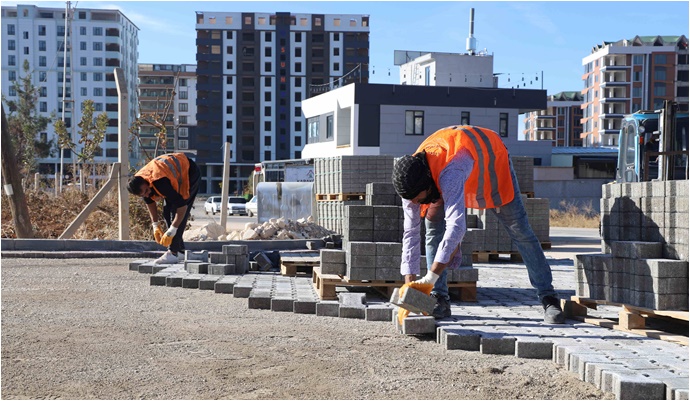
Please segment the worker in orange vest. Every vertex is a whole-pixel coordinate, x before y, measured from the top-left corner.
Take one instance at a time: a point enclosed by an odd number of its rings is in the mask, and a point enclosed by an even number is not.
[[[132,194],[143,198],[147,206],[151,219],[156,242],[169,248],[166,252],[154,262],[158,264],[171,264],[184,261],[184,249],[183,234],[198,190],[201,175],[199,168],[195,162],[182,153],[172,153],[158,156],[137,172],[128,184],[128,191]],[[164,226],[159,220],[156,201],[164,199],[163,217],[169,228],[164,232]]]
[[[548,323],[564,323],[564,317],[557,294],[552,284],[552,274],[540,244],[529,224],[508,152],[499,135],[491,130],[475,126],[453,126],[438,130],[424,141],[413,155],[406,155],[396,161],[393,174],[393,183],[397,193],[403,198],[404,222],[403,249],[401,271],[406,283],[401,289],[401,295],[409,286],[437,297],[437,303],[432,315],[439,319],[451,316],[445,268],[457,268],[461,262],[460,244],[466,232],[465,208],[488,209],[495,214],[517,246],[527,267],[529,278],[545,311],[544,320]],[[414,281],[419,273],[420,243],[420,225],[423,218],[426,230],[426,253],[428,272],[423,278]],[[410,312],[400,307],[399,315],[400,323]]]

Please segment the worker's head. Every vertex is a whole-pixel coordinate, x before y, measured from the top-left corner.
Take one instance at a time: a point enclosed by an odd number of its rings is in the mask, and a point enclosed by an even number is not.
[[[430,169],[427,162],[425,152],[420,152],[414,155],[406,155],[397,160],[394,166],[393,177],[393,184],[398,195],[415,203],[431,203],[436,201],[440,196],[432,177]]]
[[[148,182],[144,178],[135,175],[129,182],[127,188],[128,192],[134,195],[144,197],[149,197],[151,194],[151,188]]]

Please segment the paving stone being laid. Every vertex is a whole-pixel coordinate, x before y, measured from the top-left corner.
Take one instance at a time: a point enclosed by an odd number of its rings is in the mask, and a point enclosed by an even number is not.
[[[666,398],[665,384],[663,382],[645,377],[641,373],[637,373],[630,375],[619,372],[613,372],[612,376],[613,384],[613,392],[617,399],[624,400],[636,400],[640,399],[647,400],[662,400]]]
[[[413,335],[434,334],[436,331],[436,321],[434,317],[430,316],[409,316],[403,320],[402,329],[401,327],[402,334],[409,335]]]
[[[431,314],[436,304],[436,298],[430,296],[420,291],[413,288],[407,288],[401,298],[399,295],[399,288],[394,289],[390,299],[390,303],[406,309],[412,312],[420,314],[424,313]]]
[[[318,301],[318,297],[314,298],[315,297],[310,297],[306,298],[298,298],[294,301],[293,310],[294,313],[307,314],[316,314],[316,309]]]

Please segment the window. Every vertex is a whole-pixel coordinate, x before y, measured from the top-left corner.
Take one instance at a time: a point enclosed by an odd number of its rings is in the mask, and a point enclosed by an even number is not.
[[[303,26],[308,26],[307,18],[300,18],[300,25]]]
[[[226,94],[226,99],[232,99],[233,97],[233,92],[231,91],[227,91]]]
[[[27,55],[29,54],[29,47],[24,47],[23,50],[24,54]]]
[[[295,63],[295,72],[302,72],[302,64],[298,62],[299,63]]]
[[[94,111],[98,112],[102,112],[103,110],[103,104],[101,103],[94,103]]]
[[[184,115],[180,116],[179,117],[179,123],[182,124],[188,124],[188,116]],[[185,130],[187,129],[185,128],[184,128]]]
[[[424,135],[424,111],[411,111],[409,110],[405,112],[405,135]]]
[[[41,36],[46,36],[46,26],[44,25],[39,25],[38,28],[38,35]]]
[[[103,28],[101,27],[93,27],[93,35],[96,36],[102,36],[103,34]]]
[[[264,95],[264,100],[268,102],[270,102],[272,97],[271,94],[271,92],[265,92]]]
[[[265,50],[265,57],[271,57],[272,55],[272,49],[270,47],[266,47]]]
[[[40,103],[39,101],[39,108],[40,112],[47,112],[47,102],[45,102],[41,101]]]
[[[271,42],[272,40],[272,36],[271,32],[265,32],[265,36],[264,38],[265,42]]]
[[[633,55],[633,65],[642,65],[643,63],[643,55]]]
[[[233,106],[226,106],[226,114],[232,114],[233,112]]]
[[[268,117],[269,116],[271,116],[271,110],[272,110],[270,106],[266,106],[264,111],[264,115]]]
[[[46,41],[42,40],[40,40],[39,43],[39,51],[46,51]]]
[[[667,62],[667,58],[665,54],[655,54],[654,57],[654,64],[666,64]]]
[[[9,89],[9,96],[17,96],[17,92],[15,87],[13,86],[12,85]]]
[[[302,34],[301,32],[297,32],[296,34],[295,32],[295,42],[300,43],[302,42]],[[306,22],[306,19],[302,19],[305,20]]]
[[[46,56],[39,56],[39,66],[42,67],[46,67],[47,65],[47,60]]]
[[[16,64],[16,56],[14,55],[9,55],[8,58],[8,65],[11,66],[15,66]]]
[[[633,103],[632,108],[632,110],[631,110],[633,113],[638,111],[641,110],[641,105],[638,103]]]
[[[301,117],[302,113],[301,111],[301,107],[295,107],[294,112],[294,116],[297,117]]]
[[[470,125],[470,112],[461,112],[461,125]]]
[[[15,35],[15,25],[13,24],[8,24],[7,27],[7,34],[10,35]]]
[[[93,81],[102,81],[103,77],[102,73],[98,72],[93,74]]]
[[[302,49],[301,47],[297,47],[296,49],[295,47],[295,57],[302,57]]]
[[[301,123],[300,121],[296,121],[294,125],[295,129],[295,131],[301,131],[302,129]]]
[[[79,19],[86,19],[86,12],[82,11],[80,12],[79,13]]]
[[[233,31],[226,31],[226,38],[229,39],[233,39]],[[228,20],[227,18],[230,18],[230,20],[229,24],[233,23],[232,22],[232,17],[226,17],[226,24]]]
[[[302,96],[301,92],[295,92],[295,100],[296,102],[300,102],[302,100]]]
[[[656,80],[660,80],[665,81],[666,79],[666,67],[660,66],[655,66],[654,69],[654,79]]]
[[[92,46],[94,51],[99,51],[103,50],[103,43],[101,42],[93,42]]]
[[[508,137],[508,113],[500,113],[499,118],[499,133],[501,137]]]
[[[271,122],[269,121],[265,121],[264,126],[264,130],[267,131],[271,131]]]
[[[8,50],[16,50],[16,44],[15,40],[9,40],[8,43]]]
[[[226,69],[230,70],[233,69],[233,62],[231,61],[227,61],[226,64]]]
[[[226,53],[229,54],[233,54],[233,46],[227,46],[226,49]]]
[[[430,72],[430,66],[426,66],[428,67],[425,67],[425,86],[430,86],[430,77],[431,79]]]
[[[226,122],[226,129],[232,129],[233,124],[231,120],[227,121]]]
[[[188,92],[186,91],[180,91],[179,96],[180,99],[188,99]]]
[[[642,73],[641,71],[634,71],[633,74],[633,81],[635,82],[639,82],[641,81]]]
[[[8,77],[9,81],[16,81],[16,71],[9,71],[8,73]]]
[[[265,71],[266,72],[271,72],[272,67],[270,62],[265,62],[265,67],[264,65]]]
[[[653,102],[654,106],[654,109],[659,109],[663,108],[663,105],[664,99],[659,98],[655,98]]]
[[[301,147],[302,145],[302,138],[299,136],[298,136],[294,138],[294,143],[296,147]]]
[[[245,16],[244,20],[244,24],[247,25],[251,25],[252,23],[252,17],[250,16]]]
[[[328,139],[333,138],[333,115],[330,115],[326,117],[326,138]]]
[[[633,97],[641,97],[642,88],[640,87],[633,87],[632,93]]]
[[[264,77],[264,86],[269,87],[270,87],[272,83],[271,82],[271,77]]]
[[[178,108],[179,111],[182,112],[187,112],[188,110],[188,103],[179,103]]]
[[[296,77],[295,80],[295,87],[299,87],[298,88],[302,86],[302,78],[300,77]]]
[[[178,86],[181,87],[186,87],[188,86],[188,82],[187,78],[180,78],[178,81]]]
[[[88,80],[88,74],[85,72],[81,72],[80,75],[80,79],[83,83],[84,82]]]
[[[29,33],[28,31],[24,31],[23,34],[23,39],[27,39],[28,41],[29,37]]]
[[[93,60],[93,65],[96,66],[102,66],[103,64],[103,59],[99,57],[94,57]]]
[[[308,143],[314,143],[318,142],[319,132],[319,118],[315,117],[313,118],[308,119]]]
[[[655,83],[654,86],[654,95],[657,96],[666,96],[666,84],[664,83]]]
[[[85,57],[80,57],[80,65],[82,66],[86,66],[87,64],[87,58]]]
[[[96,96],[103,96],[103,88],[93,88],[93,95]]]
[[[80,27],[80,35],[86,35],[86,27]]]
[[[226,16],[225,18],[225,22],[227,25],[231,25],[233,22],[233,17],[231,16]],[[228,39],[231,39],[231,37],[228,37]]]
[[[334,18],[333,23],[334,26],[340,26],[340,22],[341,22],[339,18]]]
[[[42,97],[47,97],[47,88],[45,87],[40,87],[39,92],[39,96]]]

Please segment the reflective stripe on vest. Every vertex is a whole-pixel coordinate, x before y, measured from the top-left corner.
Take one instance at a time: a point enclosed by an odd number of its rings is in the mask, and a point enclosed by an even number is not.
[[[495,153],[491,144],[487,136],[482,130],[475,127],[468,129],[462,129],[472,140],[477,148],[477,152],[479,159],[480,170],[478,180],[478,188],[484,188],[484,174],[486,173],[484,170],[484,152],[480,150],[478,142],[476,138],[473,134],[476,133],[478,137],[482,140],[489,156],[489,166],[494,166],[495,162]],[[489,168],[488,170],[491,187],[491,197],[494,205],[501,205],[505,204],[501,198],[498,187],[498,180],[495,168]],[[479,193],[477,196],[477,200],[481,207],[486,207],[486,203],[483,192],[481,195],[481,201]]]
[[[179,161],[174,157],[168,158],[164,156],[158,156],[155,160],[164,162],[171,172],[173,176],[177,181],[178,185],[178,189],[182,187],[182,169]],[[175,164],[176,170],[170,162],[171,159]]]
[[[189,179],[189,159],[182,153],[173,153],[159,156],[152,160],[135,174],[145,179],[156,193],[151,195],[151,200],[157,200],[161,198],[160,193],[153,183],[160,178],[167,178],[175,191],[179,193],[185,201],[190,196],[189,191],[190,186]]]

